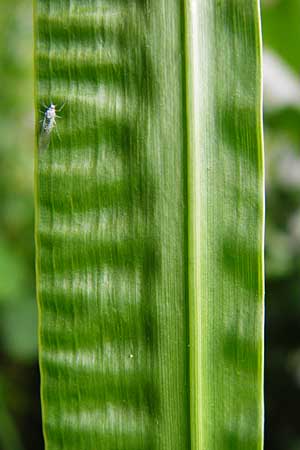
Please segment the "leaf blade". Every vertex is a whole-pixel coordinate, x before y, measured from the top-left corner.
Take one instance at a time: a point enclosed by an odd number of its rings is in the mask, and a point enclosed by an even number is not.
[[[192,449],[217,449],[262,448],[263,428],[263,294],[263,240],[264,218],[263,163],[261,97],[261,41],[259,25],[259,9],[257,1],[248,1],[242,5],[239,1],[221,2],[199,2],[187,1],[186,6],[187,51],[188,138],[189,262],[190,327],[191,349],[191,429]]]
[[[151,449],[187,449],[189,440],[188,379],[185,222],[184,211],[185,205],[184,134],[181,124],[183,113],[182,89],[181,24],[181,7],[169,2],[153,2],[153,12],[149,15],[146,3],[135,1],[131,5],[102,3],[100,8],[93,2],[72,2],[71,6],[59,1],[37,2],[36,22],[37,48],[36,57],[38,76],[37,103],[66,104],[57,125],[60,140],[53,130],[49,147],[42,153],[37,154],[36,169],[37,205],[36,232],[37,240],[37,275],[40,315],[40,354],[44,431],[47,449]]]
[[[39,103],[66,104],[58,128],[61,138],[52,132],[50,145],[36,160],[36,212],[37,274],[40,316],[40,355],[44,424],[47,449],[135,449],[206,449],[261,448],[262,422],[262,256],[263,201],[262,196],[261,97],[257,1],[249,1],[244,9],[238,2],[186,2],[186,21],[183,25],[183,5],[171,1],[133,2],[129,5],[74,1],[67,5],[57,0],[37,3],[36,28],[37,43],[36,58],[38,76],[37,95]],[[188,318],[190,322],[191,354],[191,378],[188,387]],[[189,420],[189,395],[191,402],[191,434]],[[185,108],[185,72],[188,101]],[[222,37],[221,44],[216,40],[217,30]],[[224,300],[219,311],[218,297]],[[242,395],[250,385],[250,394]],[[216,410],[220,398],[223,407]],[[217,71],[220,64],[224,73]]]

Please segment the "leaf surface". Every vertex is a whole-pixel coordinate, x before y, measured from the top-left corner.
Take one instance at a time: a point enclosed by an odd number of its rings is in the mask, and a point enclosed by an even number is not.
[[[47,450],[224,450],[261,448],[262,396],[262,231],[263,221],[261,121],[260,39],[258,1],[248,0],[243,8],[239,2],[154,0],[149,1],[37,0],[35,11],[37,111],[54,103],[58,109],[64,104],[44,150],[36,152],[36,231],[40,356],[44,432]],[[44,136],[39,124],[37,128],[37,141]],[[36,113],[41,121],[44,113]]]
[[[190,357],[191,370],[190,385],[192,449],[206,450],[261,449],[263,432],[263,327],[264,323],[263,304],[263,249],[264,193],[261,103],[261,50],[258,1],[195,1],[186,2],[188,131],[189,279],[190,331],[191,352]]]

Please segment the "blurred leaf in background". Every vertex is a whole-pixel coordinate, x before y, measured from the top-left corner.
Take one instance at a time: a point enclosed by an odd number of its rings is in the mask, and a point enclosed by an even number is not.
[[[300,425],[299,418],[300,392],[300,233],[300,50],[300,0],[264,0],[263,5],[263,31],[265,50],[264,60],[265,122],[266,179],[267,189],[266,248],[266,269],[267,273],[266,288],[266,373],[265,382],[266,404],[266,423],[265,450],[300,450]]]
[[[0,50],[0,171],[0,291],[0,448],[4,450],[42,449],[41,443],[37,354],[37,312],[35,298],[34,252],[33,229],[33,136],[34,125],[33,108],[33,66],[32,5],[30,0],[1,0],[0,5],[0,27],[1,31]]]

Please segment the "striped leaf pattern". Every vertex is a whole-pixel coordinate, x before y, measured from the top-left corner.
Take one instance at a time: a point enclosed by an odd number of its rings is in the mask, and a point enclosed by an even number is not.
[[[257,0],[247,0],[244,12],[238,0],[223,3],[216,0],[35,0],[36,126],[36,257],[43,422],[46,450],[241,450],[261,449],[262,423],[261,389],[262,333],[262,236],[263,214],[262,183],[263,177],[260,120],[260,42]],[[56,105],[57,117],[50,133],[46,133],[41,122],[50,103]],[[234,100],[225,111],[220,108],[232,95]],[[219,31],[222,42],[215,39]]]
[[[187,318],[185,268],[184,217],[182,213],[185,202],[184,175],[181,171],[183,155],[181,58],[177,56],[181,46],[179,7],[164,12],[158,1],[155,18],[149,12],[145,2],[91,2],[47,0],[37,3],[36,25],[37,41],[36,57],[38,78],[37,91],[38,105],[65,105],[50,136],[50,146],[37,155],[37,243],[38,253],[37,262],[40,315],[40,356],[45,437],[48,449],[133,450],[156,448],[168,449],[171,442],[174,450],[187,448],[188,422]],[[170,38],[162,48],[159,33],[163,33],[171,27]],[[168,131],[173,128],[172,140]]]

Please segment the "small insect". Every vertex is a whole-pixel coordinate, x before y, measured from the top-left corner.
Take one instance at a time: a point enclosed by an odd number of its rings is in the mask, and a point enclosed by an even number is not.
[[[65,104],[62,105],[60,109],[57,110],[55,105],[52,102],[49,107],[45,106],[46,110],[44,113],[44,117],[42,123],[42,129],[45,133],[50,134],[56,124],[56,118],[60,118],[62,117],[57,114],[57,112],[60,112],[63,108]]]
[[[41,151],[48,147],[50,139],[50,135],[52,131],[56,125],[56,118],[62,118],[56,113],[61,111],[65,105],[64,103],[59,109],[56,109],[56,105],[55,105],[51,102],[50,106],[43,106],[46,108],[45,112],[41,111],[44,115],[44,118],[41,120],[42,124],[39,139],[39,147],[40,151]]]

